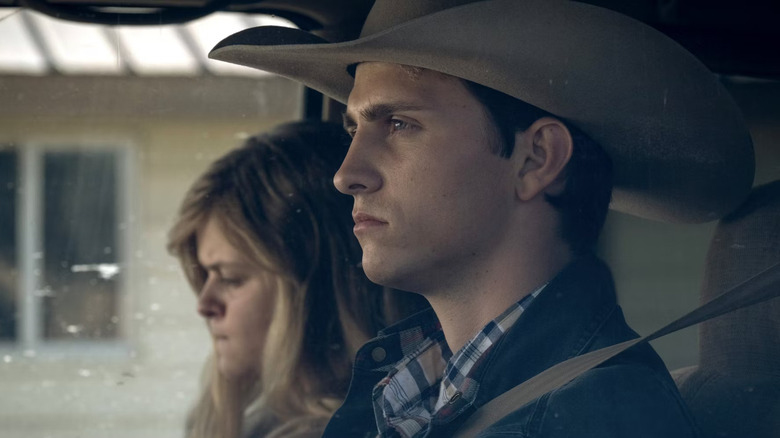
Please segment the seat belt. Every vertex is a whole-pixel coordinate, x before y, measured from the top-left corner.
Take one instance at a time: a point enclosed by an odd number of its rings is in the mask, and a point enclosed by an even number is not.
[[[482,431],[500,420],[515,410],[547,393],[559,388],[584,373],[626,350],[638,344],[644,343],[721,315],[780,296],[780,262],[732,288],[676,320],[646,336],[630,340],[581,355],[557,364],[505,392],[476,410],[458,430],[452,438],[474,438]]]

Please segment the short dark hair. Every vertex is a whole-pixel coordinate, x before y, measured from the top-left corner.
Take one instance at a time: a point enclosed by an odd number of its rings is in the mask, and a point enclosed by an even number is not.
[[[569,130],[573,139],[573,149],[572,156],[564,171],[566,178],[564,193],[556,196],[545,195],[545,199],[561,212],[561,235],[575,253],[583,253],[593,250],[605,221],[613,187],[613,174],[611,158],[602,147],[570,123],[541,109],[499,91],[464,79],[465,86],[485,108],[487,114],[496,127],[497,141],[494,148],[494,152],[505,158],[511,157],[514,149],[515,133],[527,130],[531,124],[540,118],[547,116],[561,120]]]

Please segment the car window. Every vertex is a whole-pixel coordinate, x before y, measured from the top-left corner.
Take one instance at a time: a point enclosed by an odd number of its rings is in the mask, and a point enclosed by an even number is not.
[[[208,334],[196,311],[196,302],[176,260],[165,252],[166,233],[186,189],[208,164],[248,136],[282,122],[301,118],[302,87],[270,74],[208,60],[204,54],[224,36],[244,28],[262,24],[292,25],[287,21],[270,16],[222,13],[181,25],[110,28],[106,26],[67,22],[22,9],[1,9],[0,18],[0,296],[0,385],[12,395],[0,401],[0,435],[5,437],[82,436],[181,436],[185,413],[196,397],[201,368],[210,346]]]

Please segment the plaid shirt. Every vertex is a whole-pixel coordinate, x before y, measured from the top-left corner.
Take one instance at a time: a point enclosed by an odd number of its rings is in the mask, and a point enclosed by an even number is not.
[[[401,334],[415,340],[403,344],[404,356],[376,386],[373,391],[374,411],[380,437],[392,437],[415,438],[425,436],[428,425],[435,415],[456,414],[445,411],[450,401],[459,398],[473,398],[479,385],[471,376],[479,361],[492,346],[516,321],[533,300],[543,290],[542,286],[513,305],[489,323],[454,355],[449,350],[440,325],[436,325],[429,333]]]

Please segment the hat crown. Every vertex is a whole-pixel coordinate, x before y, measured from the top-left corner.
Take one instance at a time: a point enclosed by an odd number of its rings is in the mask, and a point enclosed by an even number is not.
[[[745,199],[753,181],[755,163],[750,135],[738,108],[719,79],[679,44],[647,25],[613,11],[578,1],[564,0],[376,0],[358,39],[333,44],[302,30],[260,27],[245,30],[224,40],[208,55],[212,58],[262,69],[296,80],[341,102],[347,102],[354,80],[352,66],[364,62],[383,62],[421,67],[479,83],[563,118],[591,137],[611,155],[615,170],[612,208],[647,218],[673,222],[705,222],[721,217]]]
[[[468,3],[473,3],[480,0],[428,0],[424,1],[416,0],[377,0],[368,15],[365,22],[360,35],[361,38],[372,35],[414,19]]]

